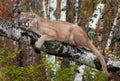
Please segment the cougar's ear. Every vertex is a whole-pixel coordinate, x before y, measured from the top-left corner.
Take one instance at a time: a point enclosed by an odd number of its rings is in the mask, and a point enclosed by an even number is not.
[[[37,17],[36,16],[35,12],[34,14],[33,12],[33,18]]]
[[[34,13],[29,17],[34,18],[36,17],[36,14]]]

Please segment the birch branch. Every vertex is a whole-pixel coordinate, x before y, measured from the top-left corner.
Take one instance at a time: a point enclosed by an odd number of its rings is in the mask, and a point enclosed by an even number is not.
[[[42,51],[48,53],[46,54],[54,55],[60,57],[67,58],[73,61],[74,61],[78,64],[84,64],[91,67],[95,68],[99,70],[101,70],[101,65],[99,61],[95,55],[91,52],[81,48],[78,48],[74,46],[69,45],[65,43],[56,41],[46,41],[42,47],[39,49]],[[28,31],[16,25],[15,24],[8,21],[0,17],[0,35],[4,36],[17,41],[20,42],[21,42],[27,45],[34,45],[35,42],[40,36],[33,32]],[[120,61],[118,60],[109,58],[105,56],[105,59],[107,63],[108,69],[110,71],[115,73],[120,74]]]

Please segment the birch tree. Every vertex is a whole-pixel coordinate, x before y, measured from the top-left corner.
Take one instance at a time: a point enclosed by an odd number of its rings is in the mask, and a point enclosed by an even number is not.
[[[60,8],[61,8],[60,16],[60,20],[65,21],[66,21],[66,0],[61,0],[61,4]]]
[[[43,11],[44,11],[44,18],[50,17],[48,19],[50,19],[50,20],[56,20],[56,17],[55,17],[55,11],[57,6],[57,0],[48,0],[48,4],[47,4],[48,6],[45,5],[46,2],[45,0],[43,0]],[[52,64],[51,69],[54,72],[54,76],[56,74],[57,68],[56,68],[56,57],[52,55],[46,55],[46,60],[47,60],[48,64],[50,63],[50,64]],[[53,80],[53,77],[49,77],[51,80]],[[48,76],[50,76],[50,74],[48,73]],[[47,10],[48,10],[48,11]],[[47,12],[48,12],[48,13]],[[47,15],[48,15],[48,16]]]
[[[113,24],[111,28],[111,33],[110,31],[109,37],[107,41],[106,48],[104,49],[108,50],[109,50],[109,49],[111,42],[112,39],[114,35],[114,30],[116,25],[117,25],[118,13],[116,13],[116,15],[114,19]]]
[[[90,30],[88,34],[89,34],[90,37],[92,37],[91,39],[93,40],[93,37],[92,36],[96,33],[94,31],[92,31],[96,29],[98,21],[100,18],[100,17],[102,14],[105,4],[106,3],[104,3],[100,1],[97,5],[95,10],[91,18],[90,17],[90,21],[88,23],[88,27],[92,29],[94,29],[92,30]],[[81,71],[85,69],[85,66],[80,66],[82,67],[78,67],[78,69],[80,73],[78,73],[77,72],[76,77],[74,81],[82,81],[82,77],[81,79],[82,75],[83,77],[84,71]]]

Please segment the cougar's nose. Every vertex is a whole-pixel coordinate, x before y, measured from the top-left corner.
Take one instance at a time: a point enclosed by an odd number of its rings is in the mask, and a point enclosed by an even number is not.
[[[26,21],[29,21],[31,19],[26,19]]]

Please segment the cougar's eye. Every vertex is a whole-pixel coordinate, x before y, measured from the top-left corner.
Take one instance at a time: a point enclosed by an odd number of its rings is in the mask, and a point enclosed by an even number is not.
[[[28,22],[21,24],[26,28],[24,29],[29,29],[30,27]]]
[[[23,26],[26,28],[30,27],[29,26],[29,23],[23,22],[22,25]]]
[[[29,27],[29,23],[25,23],[25,26],[28,27]]]

